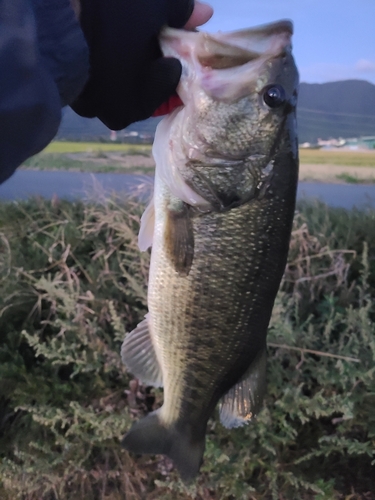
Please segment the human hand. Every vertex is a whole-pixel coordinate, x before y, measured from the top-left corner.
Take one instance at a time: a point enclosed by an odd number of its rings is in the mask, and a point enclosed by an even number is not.
[[[213,15],[213,10],[211,6],[207,4],[196,1],[194,7],[192,14],[189,19],[187,23],[185,24],[184,29],[189,30],[193,30],[199,26],[206,23]],[[178,106],[182,105],[182,101],[176,93],[172,94],[168,100],[159,106],[153,114],[154,117],[159,116],[167,114],[174,110]]]
[[[158,41],[158,35],[162,27],[167,24],[176,28],[192,29],[206,22],[212,16],[212,8],[204,4],[190,0],[81,0],[81,25],[90,49],[91,72],[89,80],[80,96],[71,106],[81,116],[92,117],[96,116],[111,129],[116,130],[124,128],[133,122],[147,118],[173,95],[178,84],[181,74],[181,63],[176,59],[162,57]]]
[[[195,1],[194,8],[192,13],[187,23],[185,24],[184,29],[189,30],[193,30],[199,26],[204,24],[212,17],[213,13],[213,9],[210,5],[203,3],[199,1]]]

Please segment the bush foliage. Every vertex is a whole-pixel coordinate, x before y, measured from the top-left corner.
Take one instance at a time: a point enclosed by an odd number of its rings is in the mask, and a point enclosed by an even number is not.
[[[0,498],[5,500],[152,499],[244,500],[253,499],[375,499],[375,324],[375,213],[327,209],[324,205],[301,206],[296,214],[288,264],[275,305],[269,331],[268,389],[264,407],[257,420],[246,427],[229,431],[221,426],[216,415],[210,420],[204,464],[197,482],[188,489],[180,482],[169,460],[163,457],[134,456],[121,449],[120,440],[133,421],[160,404],[163,392],[139,386],[126,372],[118,355],[124,335],[142,319],[146,309],[148,254],[139,254],[136,238],[142,207],[130,201],[120,202],[114,199],[95,205],[57,201],[47,202],[38,199],[27,202],[0,205]]]

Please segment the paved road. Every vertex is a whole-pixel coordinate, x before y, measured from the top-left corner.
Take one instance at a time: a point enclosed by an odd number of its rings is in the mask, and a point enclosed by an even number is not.
[[[42,171],[18,170],[10,179],[0,186],[0,200],[9,200],[26,199],[31,196],[39,195],[49,199],[55,195],[61,198],[72,199],[76,198],[93,199],[107,195],[112,192],[127,193],[131,192],[136,194],[148,192],[152,189],[152,179],[148,176],[106,173],[100,173],[94,174],[78,172],[56,171]],[[330,184],[301,182],[298,191],[298,199],[318,198],[330,205],[349,209],[355,206],[359,208],[367,206],[375,207],[375,184],[364,185],[360,184]]]

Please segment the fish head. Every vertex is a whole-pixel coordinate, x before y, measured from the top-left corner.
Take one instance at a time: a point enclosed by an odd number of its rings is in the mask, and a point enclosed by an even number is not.
[[[292,23],[285,20],[251,29],[225,33],[211,34],[200,32],[189,32],[166,28],[161,36],[161,45],[164,56],[177,57],[182,65],[182,74],[177,91],[184,104],[188,118],[184,124],[184,137],[188,159],[204,155],[215,158],[231,160],[239,160],[251,157],[267,156],[277,140],[290,115],[295,115],[298,89],[298,73],[291,51]],[[296,139],[294,151],[297,156]]]

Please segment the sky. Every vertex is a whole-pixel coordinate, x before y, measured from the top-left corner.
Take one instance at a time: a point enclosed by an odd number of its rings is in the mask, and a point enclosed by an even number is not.
[[[214,16],[202,29],[211,32],[236,30],[287,18],[294,22],[293,52],[299,69],[301,82],[316,83],[349,79],[362,79],[375,84],[375,0],[204,0],[214,8]]]

